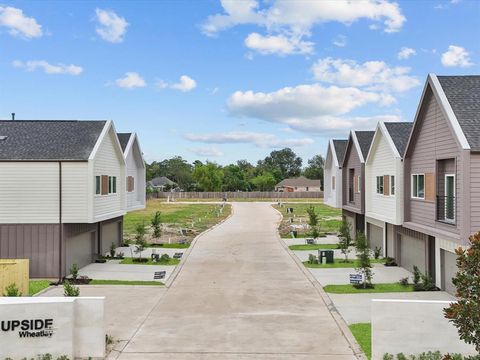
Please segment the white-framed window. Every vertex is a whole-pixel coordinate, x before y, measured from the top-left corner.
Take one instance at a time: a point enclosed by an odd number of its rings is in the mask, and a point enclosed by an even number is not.
[[[384,177],[382,176],[376,176],[376,193],[379,194],[384,194]]]
[[[116,176],[109,176],[108,179],[108,193],[111,194],[115,194],[117,192],[116,189]]]
[[[361,177],[359,176],[357,176],[357,193],[360,193],[361,191]]]
[[[455,201],[456,187],[455,174],[445,174],[444,195],[445,193],[444,202],[444,216],[446,221],[455,222]]]
[[[425,199],[425,175],[423,174],[412,174],[411,177],[411,197],[414,198],[421,199]]]
[[[95,176],[95,193],[96,195],[100,195],[101,193],[101,176]]]
[[[390,195],[395,195],[395,177],[396,176],[392,175],[390,177]]]

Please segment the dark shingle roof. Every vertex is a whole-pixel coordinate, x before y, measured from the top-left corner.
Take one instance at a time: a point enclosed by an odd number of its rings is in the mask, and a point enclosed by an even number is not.
[[[295,187],[293,186],[302,187],[320,187],[320,180],[315,180],[309,179],[303,176],[299,176],[301,177],[285,179],[276,185],[276,187],[286,186],[290,186]]]
[[[446,96],[472,150],[480,150],[480,75],[473,76],[437,76]]]
[[[9,120],[7,121],[0,121],[0,138],[7,137],[3,140],[0,140],[0,160],[87,160],[93,149],[107,121],[54,121],[32,120]]]
[[[164,176],[161,177],[158,177],[154,178],[148,182],[148,185],[155,187],[160,187],[168,185],[172,186],[177,184]]]
[[[123,152],[125,152],[126,147],[128,144],[130,138],[132,134],[130,133],[117,133],[118,138]]]
[[[413,126],[413,122],[385,122],[384,124],[392,139],[401,157],[403,158],[404,154],[409,138]]]
[[[333,139],[333,143],[335,150],[337,158],[340,164],[342,164],[344,157],[346,149],[348,142],[348,140]]]
[[[375,131],[355,131],[356,136],[364,159],[366,159],[371,143],[372,142]]]

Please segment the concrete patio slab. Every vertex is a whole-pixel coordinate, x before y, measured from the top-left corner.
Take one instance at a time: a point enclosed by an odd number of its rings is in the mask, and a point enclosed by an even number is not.
[[[166,288],[161,286],[136,286],[114,285],[107,286],[99,285],[81,285],[80,290],[80,296],[105,296],[105,310],[106,334],[113,336],[115,341],[128,340],[133,336],[135,332],[145,319],[152,309],[160,300],[166,291]],[[44,297],[63,296],[63,287],[59,286],[49,289],[40,296]]]
[[[399,293],[353,294],[328,294],[337,309],[348,324],[359,323],[369,323],[371,320],[371,299],[398,299],[421,300],[455,300],[455,298],[446,292],[440,291],[432,292],[421,292]]]
[[[105,280],[118,280],[141,281],[154,281],[154,273],[157,271],[166,271],[165,279],[160,280],[165,283],[174,270],[176,266],[148,265],[140,265],[120,264],[120,260],[111,260],[104,263],[93,263],[84,267],[79,270],[79,275],[83,276],[87,276],[92,279]]]
[[[157,248],[147,248],[143,251],[140,256],[150,258],[152,253],[155,253],[160,255],[167,254],[171,257],[176,253],[184,253],[188,249],[184,248],[175,249],[169,248],[155,247]],[[135,253],[135,246],[130,246],[128,247],[118,247],[116,250],[116,254],[120,253],[120,252],[124,254],[124,257],[139,257],[139,254]]]

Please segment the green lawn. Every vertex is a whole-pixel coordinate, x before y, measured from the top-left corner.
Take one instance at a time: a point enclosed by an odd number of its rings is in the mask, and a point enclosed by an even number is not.
[[[293,208],[295,217],[294,222],[295,224],[299,224],[301,219],[304,222],[308,221],[307,209],[312,205],[319,217],[320,232],[337,232],[341,223],[340,216],[341,218],[341,210],[334,208],[322,203],[315,203],[312,198],[313,203],[303,202],[299,203],[289,202],[285,202],[283,207],[276,205],[273,206],[282,213],[283,217],[282,223],[279,230],[282,237],[290,236],[290,221],[289,223],[290,214],[287,214],[287,208]],[[299,230],[298,237],[303,237],[307,234]]]
[[[182,244],[178,243],[164,244],[152,244],[152,243],[145,246],[148,248],[173,248],[184,249],[189,247],[190,245],[190,243]]]
[[[369,293],[377,293],[400,292],[413,292],[413,285],[404,286],[398,283],[384,283],[382,284],[374,284],[374,288],[370,289],[359,289],[351,285],[328,285],[323,288],[327,293],[344,294]]]
[[[29,283],[29,296],[32,296],[37,293],[49,287],[51,282],[50,280],[30,280]]]
[[[198,233],[203,231],[211,227],[225,218],[230,214],[231,209],[231,205],[226,205],[222,214],[217,218],[217,212],[220,206],[215,204],[182,204],[168,203],[155,199],[147,201],[146,209],[127,213],[124,217],[124,232],[127,234],[135,234],[135,225],[143,223],[148,226],[154,213],[160,210],[162,223],[170,225],[179,228],[192,228],[192,222],[194,222],[194,230]]]
[[[307,261],[303,262],[304,266],[308,268],[354,268],[358,267],[358,261],[356,260],[349,260],[348,262],[344,262],[343,259],[334,259],[334,263],[326,264],[311,264]],[[371,259],[371,263],[384,263],[386,259]]]
[[[289,249],[294,250],[310,250],[329,249],[337,249],[339,245],[335,244],[300,244],[298,245],[291,245],[290,244]]]
[[[124,264],[143,265],[175,265],[179,264],[180,260],[178,259],[171,258],[167,261],[160,261],[156,262],[151,259],[148,259],[148,262],[135,262],[134,263],[133,258],[126,258],[120,262],[120,264]]]
[[[361,347],[368,359],[372,358],[371,357],[371,323],[358,323],[349,325],[350,330]]]
[[[116,280],[91,280],[89,284],[90,285],[146,285],[157,286],[161,286],[165,285],[161,282],[155,281],[136,281]]]

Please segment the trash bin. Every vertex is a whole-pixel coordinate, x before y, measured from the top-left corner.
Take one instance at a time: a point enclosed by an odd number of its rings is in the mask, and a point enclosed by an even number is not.
[[[323,263],[323,258],[325,258],[325,263],[330,264],[330,263],[334,263],[334,251],[332,250],[318,250],[319,263]]]
[[[297,230],[293,230],[292,233],[293,237],[296,238],[298,233]]]

